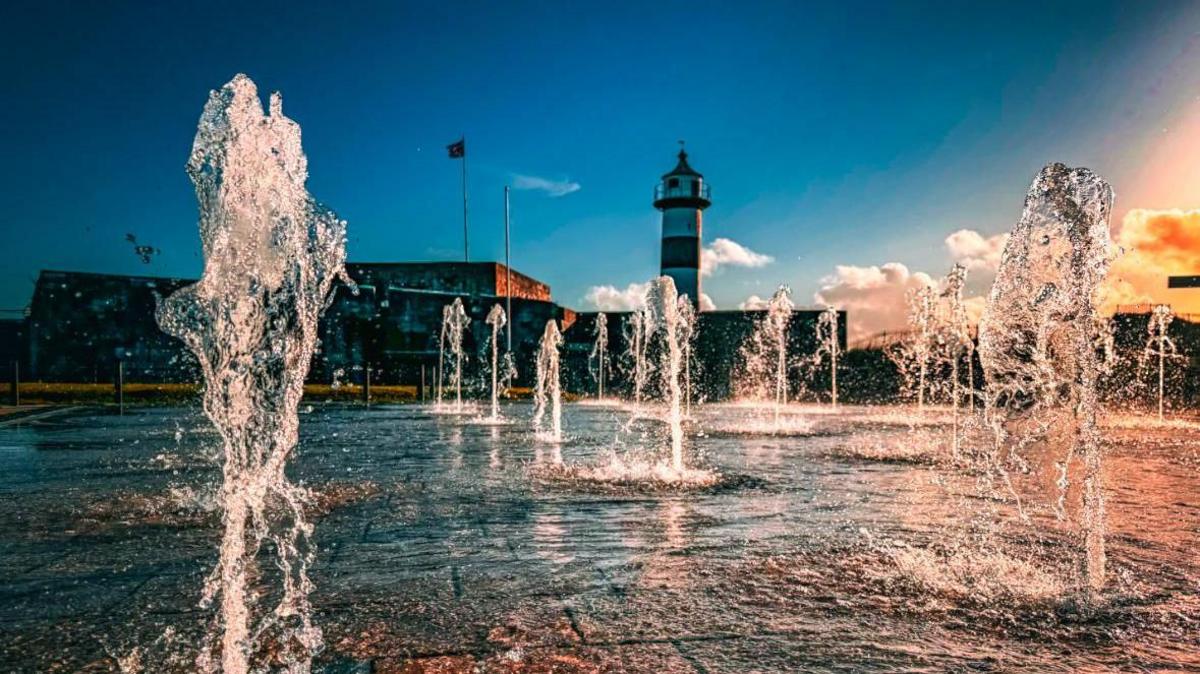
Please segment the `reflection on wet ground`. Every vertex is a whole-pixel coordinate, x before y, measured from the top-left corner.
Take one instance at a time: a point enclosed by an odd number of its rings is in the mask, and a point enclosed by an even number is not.
[[[1200,531],[1200,425],[1111,418],[1107,422],[1111,588],[1091,606],[1074,599],[1071,539],[1038,493],[1022,493],[1024,520],[1010,498],[980,496],[977,472],[947,459],[948,416],[944,410],[790,408],[781,425],[772,427],[752,407],[716,405],[697,410],[688,424],[688,451],[722,479],[714,484],[651,489],[544,477],[534,463],[549,452],[528,432],[528,406],[505,407],[517,424],[487,425],[417,407],[317,408],[302,417],[302,442],[290,474],[314,490],[312,517],[316,524],[315,607],[328,646],[318,665],[328,672],[472,672],[1116,671],[1200,669],[1200,571],[1195,550]],[[142,410],[124,417],[70,413],[0,432],[0,671],[117,671],[119,658],[140,657],[146,671],[187,671],[195,638],[209,615],[197,607],[202,579],[214,561],[218,527],[215,438],[196,410]],[[602,464],[611,456],[651,455],[662,439],[659,426],[620,406],[568,405],[562,454],[567,465]]]

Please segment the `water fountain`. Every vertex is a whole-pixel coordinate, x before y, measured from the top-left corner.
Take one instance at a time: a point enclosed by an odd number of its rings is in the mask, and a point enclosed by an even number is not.
[[[678,297],[679,329],[679,343],[682,350],[683,370],[683,394],[684,416],[690,416],[691,412],[693,361],[693,353],[697,332],[698,323],[694,306],[686,294]]]
[[[724,434],[809,434],[813,429],[813,424],[808,418],[794,414],[785,416],[789,395],[789,372],[796,365],[790,352],[790,326],[794,308],[788,287],[780,286],[772,296],[739,347],[733,380],[733,394],[739,406],[751,407],[750,416],[733,425],[721,424],[713,429]],[[815,356],[809,355],[801,360],[804,365],[811,365]]]
[[[439,350],[438,399],[438,406],[442,407],[445,393],[443,384],[446,361],[446,351],[448,347],[451,368],[450,369],[449,385],[453,388],[455,397],[454,414],[463,412],[462,385],[464,369],[464,348],[463,341],[466,328],[470,322],[461,299],[457,298],[452,303],[443,307],[443,321],[441,329],[441,346]]]
[[[538,437],[556,443],[562,441],[562,423],[560,365],[560,348],[563,340],[555,320],[551,319],[547,323],[539,344],[536,362],[536,377],[534,394],[535,408],[533,419],[533,430]],[[542,426],[549,406],[551,421],[550,431],[546,431]],[[554,451],[555,463],[561,463],[560,450],[556,447]]]
[[[839,313],[832,305],[827,305],[818,318],[816,329],[817,350],[814,355],[814,362],[819,363],[828,357],[829,362],[831,382],[830,390],[831,400],[831,407],[836,409],[838,404],[838,390],[837,379],[838,359],[840,354],[839,329]]]
[[[1096,326],[1096,347],[1100,357],[1099,363],[1102,375],[1107,376],[1114,372],[1121,360],[1116,345],[1116,322],[1112,316],[1102,316],[1097,314],[1095,318]]]
[[[897,365],[905,382],[905,388],[916,395],[918,410],[923,411],[925,406],[931,360],[936,350],[936,303],[935,290],[931,285],[910,289],[906,294],[906,302],[908,306],[908,334],[889,354]]]
[[[160,302],[157,318],[164,331],[182,340],[197,357],[204,379],[203,408],[220,435],[224,454],[220,500],[224,524],[219,560],[204,585],[202,606],[220,605],[196,662],[199,671],[232,674],[260,671],[267,656],[296,673],[309,671],[312,657],[322,648],[322,631],[312,623],[308,596],[313,588],[306,571],[314,553],[304,512],[310,492],[289,482],[284,470],[298,439],[298,405],[318,337],[317,324],[337,279],[344,278],[345,223],[317,203],[306,191],[307,166],[298,125],[283,115],[281,95],[273,93],[265,116],[254,82],[240,74],[219,90],[211,93],[202,113],[187,169],[199,200],[201,237],[205,263],[202,279]],[[278,604],[266,611],[256,604],[263,593],[249,586],[278,571],[280,589]],[[275,553],[274,563],[260,564],[258,558],[264,548]]]
[[[1105,580],[1105,503],[1102,488],[1102,451],[1097,426],[1097,328],[1094,294],[1106,276],[1111,256],[1108,222],[1114,194],[1107,182],[1089,170],[1055,163],[1044,167],[1030,186],[1022,215],[1007,242],[979,329],[979,352],[987,379],[987,414],[995,435],[995,451],[990,464],[1008,481],[1005,464],[1029,465],[1023,454],[1036,448],[1059,455],[1056,514],[1064,521],[1073,465],[1081,461],[1082,483],[1078,499],[1078,522],[1080,583],[1088,597],[1102,588]]]
[[[666,403],[665,420],[670,430],[670,466],[674,473],[682,475],[684,470],[683,449],[682,411],[681,402],[683,395],[680,379],[683,357],[684,336],[690,333],[690,327],[684,325],[685,318],[681,315],[679,299],[672,278],[662,275],[652,283],[646,297],[646,312],[650,335],[656,337],[660,364],[657,370],[660,377],[660,387]]]
[[[775,354],[775,421],[778,425],[781,409],[787,402],[787,357],[788,353],[787,342],[787,330],[794,307],[790,297],[791,293],[790,288],[782,285],[772,297],[768,304],[767,313],[764,323],[764,329],[771,341],[772,350]]]
[[[974,343],[970,333],[970,326],[963,298],[967,275],[967,268],[960,264],[956,264],[942,282],[942,296],[945,301],[945,308],[940,327],[943,336],[938,340],[945,350],[944,359],[950,363],[950,392],[952,411],[952,453],[957,457],[960,450],[960,426],[959,411],[961,399],[960,364],[965,357],[967,365],[968,393],[971,409],[974,409],[973,361],[974,355]]]
[[[1159,422],[1164,420],[1165,366],[1168,359],[1178,359],[1179,355],[1176,343],[1169,337],[1170,326],[1174,319],[1174,315],[1169,305],[1161,304],[1154,306],[1150,314],[1147,328],[1148,337],[1139,362],[1140,369],[1144,370],[1148,361],[1157,360],[1157,409]]]
[[[686,488],[710,486],[721,478],[720,474],[709,469],[690,467],[685,457],[683,420],[685,407],[686,355],[689,348],[688,340],[696,333],[692,321],[695,315],[687,298],[678,296],[673,279],[664,275],[650,282],[640,310],[634,313],[636,325],[627,335],[641,341],[636,347],[630,346],[631,353],[640,355],[641,371],[648,375],[643,387],[645,397],[657,396],[656,404],[637,410],[622,432],[628,432],[636,421],[645,422],[649,432],[643,433],[642,438],[655,438],[649,445],[629,447],[623,452],[610,451],[605,460],[598,464],[572,466],[566,473],[570,478],[596,482],[651,486],[656,489],[668,484]],[[548,372],[557,367],[557,350],[543,347],[539,362],[553,363],[543,369]],[[549,397],[539,385],[534,416],[540,417]],[[544,344],[557,344],[557,331],[548,326]],[[665,426],[665,439],[660,443],[655,436]]]
[[[490,419],[494,422],[500,420],[499,405],[500,361],[498,355],[498,342],[499,332],[504,326],[506,322],[506,314],[500,304],[495,304],[489,312],[485,320],[487,324],[491,326],[491,338],[490,342],[491,356],[491,415]]]
[[[595,333],[596,337],[594,345],[589,358],[589,364],[593,361],[597,364],[592,371],[598,382],[597,401],[603,401],[605,393],[605,383],[608,365],[608,340],[607,317],[605,313],[601,312],[596,317]]]
[[[786,286],[781,285],[768,301],[765,312],[739,350],[741,366],[737,383],[737,393],[739,398],[770,402],[775,426],[779,426],[781,413],[788,397],[788,328],[794,306],[790,296],[792,291]]]
[[[641,404],[649,374],[646,356],[646,347],[648,326],[644,308],[633,311],[624,327],[624,335],[627,346],[625,359],[632,371],[633,395],[634,403]]]

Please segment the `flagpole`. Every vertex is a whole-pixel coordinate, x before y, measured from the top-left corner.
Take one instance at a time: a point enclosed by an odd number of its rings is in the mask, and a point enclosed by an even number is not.
[[[465,133],[462,137],[463,148],[462,163],[462,183],[463,205],[464,250],[464,262],[469,262],[468,214],[467,189],[467,160],[465,146]]]
[[[505,219],[505,255],[506,277],[506,309],[507,347],[510,354],[512,349],[512,326],[513,320],[511,304],[512,293],[511,278],[510,245],[510,211],[509,202],[510,188],[506,185],[504,189]]]

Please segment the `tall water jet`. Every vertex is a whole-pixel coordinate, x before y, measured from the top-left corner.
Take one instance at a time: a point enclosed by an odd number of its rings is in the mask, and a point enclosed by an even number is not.
[[[831,382],[830,390],[832,407],[837,409],[838,401],[838,389],[837,378],[838,360],[840,353],[839,330],[839,315],[837,309],[828,304],[818,318],[816,327],[817,349],[815,357],[818,363],[828,357],[829,362]]]
[[[551,319],[547,323],[539,343],[536,362],[535,401],[535,410],[533,420],[534,432],[539,436],[555,442],[561,441],[562,436],[560,364],[560,348],[563,340],[555,320]],[[542,427],[548,406],[551,419],[551,426],[548,432]],[[554,454],[556,463],[561,463],[561,452],[556,447]]]
[[[963,298],[967,275],[967,268],[960,264],[956,264],[942,282],[942,296],[946,301],[941,328],[943,335],[940,341],[946,351],[945,358],[950,363],[950,393],[952,404],[952,451],[955,456],[959,455],[960,443],[960,429],[959,412],[961,397],[960,364],[965,356],[967,364],[968,394],[973,409],[974,392],[973,387],[973,363],[974,344],[970,332],[970,326]]]
[[[690,407],[692,396],[692,371],[693,353],[697,330],[697,319],[695,307],[687,295],[680,295],[678,299],[679,329],[679,343],[682,351],[683,369],[683,406],[685,415],[690,415]]]
[[[598,383],[597,400],[603,400],[605,393],[605,384],[608,365],[608,340],[607,317],[605,313],[601,312],[596,317],[595,333],[596,337],[590,356],[589,362],[595,361],[596,365],[593,371]]]
[[[444,305],[442,312],[443,319],[440,326],[439,341],[439,352],[436,379],[436,389],[435,398],[437,407],[441,407],[444,397],[444,391],[445,349],[447,337],[447,330],[451,305]]]
[[[671,447],[671,469],[680,476],[684,470],[683,451],[682,410],[681,401],[683,395],[680,380],[683,359],[682,336],[691,329],[683,326],[679,299],[672,277],[662,276],[653,281],[646,295],[646,312],[650,335],[656,337],[657,351],[660,362],[657,369],[660,377],[660,388],[666,404],[666,421],[670,429]]]
[[[902,358],[907,361],[906,378],[911,389],[914,376],[918,410],[924,410],[931,358],[935,350],[934,345],[936,330],[936,301],[934,289],[930,286],[922,286],[907,292],[909,335],[902,344]]]
[[[344,276],[346,225],[306,192],[307,166],[298,125],[283,115],[281,95],[273,93],[265,116],[254,82],[240,73],[220,90],[211,93],[200,118],[187,168],[201,208],[199,226],[205,263],[200,281],[176,292],[159,304],[156,318],[164,331],[182,340],[197,357],[204,378],[203,409],[221,436],[224,455],[220,500],[224,526],[218,563],[205,581],[202,606],[220,605],[196,662],[199,671],[241,674],[265,667],[269,659],[293,672],[309,672],[313,655],[322,648],[321,630],[312,623],[307,568],[314,552],[303,510],[310,493],[288,481],[284,469],[299,436],[297,408],[318,338],[318,319],[330,300],[333,283]],[[264,593],[248,587],[251,578],[261,578],[275,569],[282,585],[277,606],[261,611],[255,603]],[[275,553],[274,564],[259,564],[257,558],[264,545]]]
[[[1095,318],[1096,326],[1096,348],[1100,355],[1100,369],[1101,375],[1110,375],[1116,368],[1120,359],[1116,345],[1116,322],[1112,316],[1102,316],[1098,314]]]
[[[1152,360],[1157,360],[1157,403],[1158,417],[1161,422],[1164,418],[1165,370],[1166,360],[1179,358],[1178,350],[1174,341],[1169,337],[1170,326],[1174,319],[1174,315],[1169,305],[1160,304],[1154,306],[1150,314],[1147,328],[1148,336],[1140,361],[1141,369],[1145,369],[1147,363]]]
[[[498,342],[499,332],[505,325],[507,318],[503,308],[500,304],[494,304],[486,317],[485,322],[491,326],[491,337],[490,341],[491,355],[491,417],[493,421],[499,420],[499,405],[500,361],[498,355]]]
[[[1102,588],[1105,578],[1105,501],[1102,490],[1102,453],[1096,424],[1098,359],[1095,293],[1107,274],[1111,256],[1108,222],[1114,195],[1108,183],[1089,170],[1056,163],[1046,166],[1035,178],[1026,197],[1023,213],[1007,242],[979,329],[979,352],[988,383],[988,415],[996,434],[996,454],[992,464],[1002,470],[1002,450],[1019,459],[1022,450],[1038,442],[1063,456],[1058,464],[1059,518],[1068,517],[1062,505],[1067,498],[1072,463],[1082,460],[1083,483],[1079,500],[1080,576],[1088,596]]]
[[[444,366],[447,358],[446,349],[449,350],[450,377],[448,383],[455,393],[455,412],[461,412],[463,408],[462,395],[462,385],[464,369],[464,347],[463,342],[465,331],[470,322],[461,299],[457,297],[451,304],[443,307],[442,342],[445,346],[440,350],[439,365],[439,386],[438,405],[442,404],[445,391],[442,387]]]
[[[777,424],[782,407],[787,404],[787,329],[794,307],[790,297],[791,293],[790,288],[782,285],[772,297],[768,305],[766,320],[767,333],[773,338],[773,345],[776,356],[775,379],[775,419]]]
[[[627,346],[625,358],[632,370],[633,391],[635,403],[641,403],[648,378],[648,363],[646,357],[647,338],[648,326],[645,308],[633,311],[624,327],[624,335]]]
[[[782,410],[787,401],[788,391],[788,329],[794,306],[791,300],[791,290],[782,284],[767,302],[766,311],[739,348],[741,369],[738,374],[737,395],[744,399],[752,399],[771,406],[765,409],[772,411],[776,428],[778,427]]]

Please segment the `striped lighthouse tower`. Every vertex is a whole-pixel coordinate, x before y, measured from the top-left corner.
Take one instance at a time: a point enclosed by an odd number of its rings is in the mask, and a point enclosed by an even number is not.
[[[711,205],[709,197],[709,186],[705,183],[701,174],[690,167],[687,160],[687,154],[681,147],[676,167],[664,175],[655,190],[653,206],[662,212],[662,242],[660,274],[672,277],[679,294],[688,296],[695,307],[699,308],[702,222],[702,211]]]

